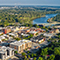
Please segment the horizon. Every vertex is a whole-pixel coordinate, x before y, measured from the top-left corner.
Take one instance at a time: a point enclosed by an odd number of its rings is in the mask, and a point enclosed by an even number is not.
[[[53,5],[47,4],[0,4],[0,6],[5,6],[3,5],[8,6],[8,5],[11,6],[20,6],[18,5],[23,6],[60,6],[60,5],[55,5],[51,4]]]
[[[54,6],[60,6],[60,0],[48,0],[50,1],[46,0],[12,0],[14,1],[10,0],[1,0],[3,1],[0,0],[0,5],[41,5]]]

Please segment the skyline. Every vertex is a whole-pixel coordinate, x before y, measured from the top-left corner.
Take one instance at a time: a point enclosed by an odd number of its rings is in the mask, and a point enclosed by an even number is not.
[[[3,1],[0,0],[0,5],[43,5],[56,6],[60,6],[60,0],[48,0],[50,1],[46,0],[32,0],[34,1],[30,0],[12,0],[14,1],[10,0],[1,0]]]

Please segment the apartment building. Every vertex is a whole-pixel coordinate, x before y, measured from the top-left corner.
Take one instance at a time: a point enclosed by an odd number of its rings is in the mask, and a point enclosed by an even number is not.
[[[1,47],[0,48],[0,60],[4,60],[14,55],[14,50],[12,48],[3,46]]]
[[[19,40],[21,41],[17,41],[10,43],[10,47],[17,51],[19,52],[17,53],[22,52],[24,51],[22,50],[26,50],[25,49],[32,46],[32,42],[28,40]]]

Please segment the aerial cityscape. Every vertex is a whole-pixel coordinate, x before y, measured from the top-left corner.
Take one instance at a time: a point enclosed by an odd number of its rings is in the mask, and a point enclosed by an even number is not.
[[[4,0],[0,1],[0,60],[60,60],[60,0],[33,0],[35,1],[31,0]]]

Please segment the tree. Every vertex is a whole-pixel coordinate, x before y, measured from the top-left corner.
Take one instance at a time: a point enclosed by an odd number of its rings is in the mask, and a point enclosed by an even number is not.
[[[26,60],[30,60],[27,58],[23,59]]]
[[[51,55],[48,59],[49,60],[54,60],[55,59],[55,55]]]
[[[43,56],[48,54],[48,50],[47,49],[49,48],[44,48],[46,49],[42,49],[41,55]]]
[[[20,41],[22,39],[20,38],[14,38],[18,41]]]
[[[16,54],[19,52],[15,51]]]
[[[60,35],[58,37],[60,40]]]
[[[30,58],[30,55],[28,55],[28,58]]]
[[[33,60],[37,60],[36,56],[35,58],[34,56]]]
[[[55,56],[56,55],[60,55],[60,49],[59,51],[60,46],[59,48],[55,48],[54,51]]]
[[[39,26],[36,27],[39,28]]]
[[[28,24],[25,26],[28,27]]]
[[[31,51],[27,51],[27,54],[31,53],[29,52]]]
[[[32,57],[35,55],[32,53],[31,56]]]
[[[23,56],[27,55],[23,52],[22,55]]]
[[[34,57],[38,56],[36,55],[38,54],[34,54]]]
[[[35,34],[38,35],[38,33]]]
[[[43,60],[43,58],[41,57],[39,57],[38,60]]]

